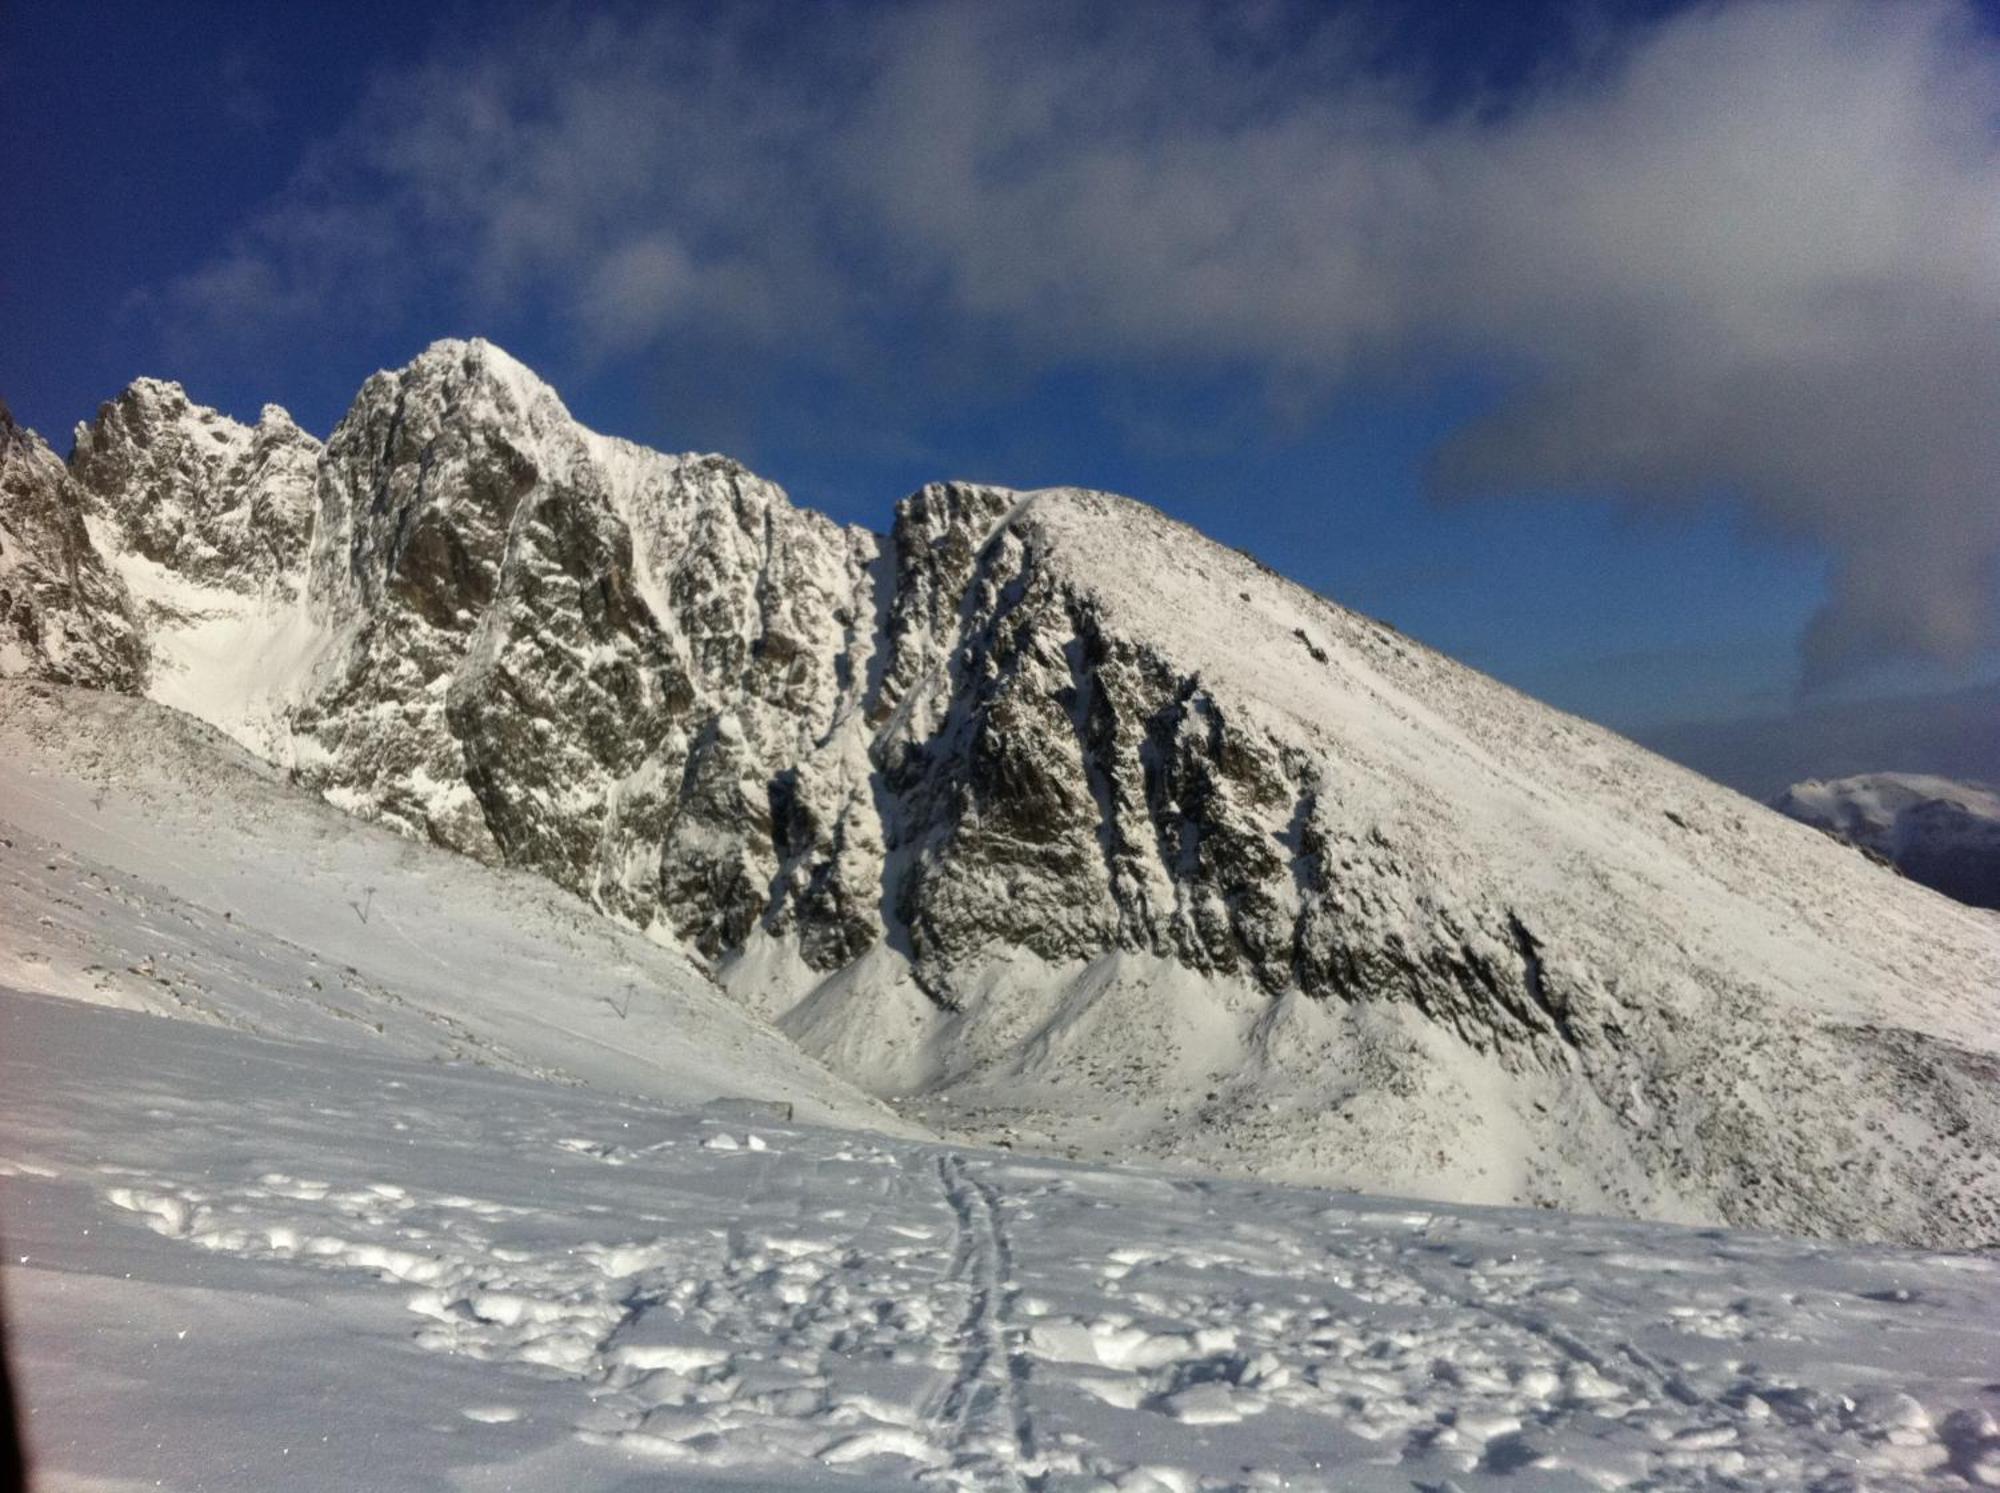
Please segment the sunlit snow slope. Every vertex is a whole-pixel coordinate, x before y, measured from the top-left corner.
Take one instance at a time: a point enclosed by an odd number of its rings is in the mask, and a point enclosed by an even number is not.
[[[0,1197],[8,1232],[5,1276],[33,1452],[46,1489],[304,1490],[502,1488],[1117,1490],[1152,1493],[1236,1490],[1940,1488],[2000,1480],[1993,1365],[2000,1360],[2000,1261],[1541,1214],[1402,1204],[1257,1184],[1017,1158],[800,1125],[723,1120],[510,1075],[0,992]]]
[[[0,683],[0,980],[11,986],[271,1036],[303,1038],[442,1062],[463,1063],[691,1103],[727,1095],[793,1103],[802,1117],[898,1128],[893,1114],[824,1070],[720,993],[680,954],[616,926],[537,877],[491,869],[358,822],[285,783],[273,770],[198,722],[146,702],[46,686]]]

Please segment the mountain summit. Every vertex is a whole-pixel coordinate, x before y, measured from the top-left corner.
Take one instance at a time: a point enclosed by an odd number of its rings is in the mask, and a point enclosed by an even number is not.
[[[145,693],[214,723],[340,806],[469,855],[537,870],[611,915],[699,953],[717,980],[838,1071],[946,1126],[1036,1146],[1155,1155],[1299,1180],[1953,1245],[2000,1240],[2000,922],[1898,879],[1807,828],[1512,691],[1123,497],[936,483],[902,500],[886,536],[837,525],[723,456],[663,454],[583,429],[544,382],[488,342],[444,342],[368,382],[323,448],[273,408],[251,430],[143,380],[79,430],[69,468],[29,451],[33,503],[7,493],[0,584],[42,596],[63,571],[62,614],[101,622],[88,670],[46,645],[0,649],[0,668]]]

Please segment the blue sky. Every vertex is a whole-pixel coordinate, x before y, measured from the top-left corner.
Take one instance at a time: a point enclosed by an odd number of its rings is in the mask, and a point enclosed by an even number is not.
[[[1659,5],[579,6],[557,13],[462,5],[12,7],[0,15],[0,122],[14,146],[0,242],[0,395],[53,441],[138,373],[178,377],[196,398],[248,417],[269,399],[325,434],[363,378],[443,335],[487,334],[545,373],[587,423],[663,447],[727,450],[837,517],[880,527],[896,497],[934,476],[1099,486],[1139,495],[1306,583],[1562,706],[1633,731],[2000,679],[1995,572],[2000,536],[2000,79],[1993,6],[1776,1],[1713,7]]]

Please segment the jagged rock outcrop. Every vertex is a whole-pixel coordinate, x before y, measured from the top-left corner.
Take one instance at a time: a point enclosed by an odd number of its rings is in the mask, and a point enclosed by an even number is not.
[[[85,523],[94,567],[115,577],[124,607],[143,643],[141,660],[120,673],[118,687],[137,690],[218,725],[268,757],[287,758],[299,750],[290,720],[323,639],[302,614],[306,549],[313,531],[322,444],[270,405],[253,428],[192,402],[178,384],[141,378],[77,429],[68,468],[66,509]]]
[[[1140,504],[1098,493],[936,483],[902,501],[886,537],[835,525],[724,457],[657,453],[583,429],[546,385],[490,344],[448,341],[368,383],[321,451],[271,411],[253,433],[190,406],[173,386],[139,383],[83,433],[60,502],[86,507],[107,559],[140,592],[153,653],[145,690],[218,724],[338,804],[465,853],[542,872],[610,914],[684,942],[812,1052],[881,1091],[952,1097],[931,1119],[1041,1142],[1131,1148],[1281,1175],[1473,1197],[1964,1244],[1999,1239],[2000,925],[1887,875],[1837,845],[1317,597]]]
[[[1572,1042],[1565,977],[1544,967],[1538,935],[1502,891],[1431,885],[1429,848],[1395,842],[1381,821],[1342,813],[1338,764],[1298,721],[1287,731],[1173,646],[1173,632],[1127,626],[1102,574],[1074,562],[1079,538],[1108,563],[1123,531],[1140,547],[1204,543],[1130,501],[1068,490],[1032,496],[954,485],[923,490],[897,512],[898,602],[890,618],[887,717],[875,748],[894,807],[890,845],[903,862],[886,891],[923,984],[949,1002],[964,970],[1022,949],[1055,963],[1120,950],[1164,957],[1206,975],[1241,978],[1274,995],[1292,987],[1316,997],[1406,999],[1477,1046]],[[1303,683],[1329,668],[1327,649],[1307,640],[1290,644]],[[1269,594],[1276,578],[1216,549],[1210,558]],[[1280,582],[1277,600],[1305,610],[1320,604]],[[1236,609],[1253,613],[1261,603],[1241,592]]]
[[[192,583],[241,591],[297,582],[313,524],[312,496],[321,446],[277,406],[267,404],[255,428],[190,402],[180,384],[140,378],[76,430],[69,470],[88,495],[91,511],[107,521],[120,546]]]
[[[129,593],[92,544],[86,528],[84,500],[63,463],[34,432],[18,426],[4,403],[0,403],[0,676],[24,675],[111,691],[136,692],[146,679],[146,648]]]
[[[873,538],[793,507],[779,490],[722,457],[673,457],[583,431],[547,387],[488,344],[437,346],[406,369],[371,379],[327,446],[306,605],[341,649],[295,720],[315,748],[303,775],[347,803],[465,852],[533,867],[641,925],[656,919],[712,957],[735,946],[768,911],[782,863],[810,883],[850,800],[867,794],[824,759],[856,705],[873,633]]]

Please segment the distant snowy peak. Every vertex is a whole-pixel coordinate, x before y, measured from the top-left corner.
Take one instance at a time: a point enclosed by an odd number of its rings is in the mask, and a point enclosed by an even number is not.
[[[2000,909],[2000,791],[1984,785],[1919,774],[1875,773],[1828,781],[1809,780],[1792,786],[1774,801],[1774,808],[1884,859],[1913,880],[1974,906]]]

